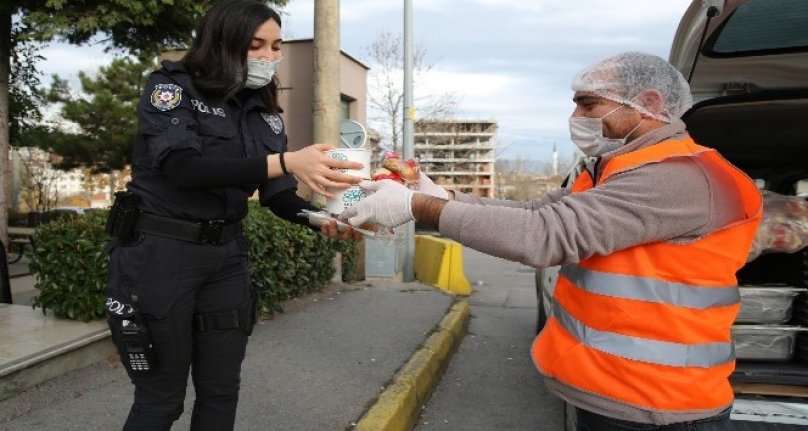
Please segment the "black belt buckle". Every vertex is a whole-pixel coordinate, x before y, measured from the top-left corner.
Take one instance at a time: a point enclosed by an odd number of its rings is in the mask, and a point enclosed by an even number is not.
[[[210,220],[202,224],[202,229],[199,242],[203,244],[218,244],[220,241],[223,228],[225,224],[225,220]]]

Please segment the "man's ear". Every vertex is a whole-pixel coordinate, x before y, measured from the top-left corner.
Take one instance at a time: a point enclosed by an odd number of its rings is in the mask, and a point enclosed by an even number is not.
[[[634,99],[638,105],[643,107],[653,114],[660,115],[664,113],[664,102],[662,94],[657,90],[651,89],[643,92]]]

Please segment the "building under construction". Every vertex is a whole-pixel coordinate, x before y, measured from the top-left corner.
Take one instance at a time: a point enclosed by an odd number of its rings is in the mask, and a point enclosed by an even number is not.
[[[455,190],[484,197],[494,197],[495,159],[495,139],[497,128],[497,121],[475,120],[422,120],[415,123],[414,132],[414,153],[419,158],[422,171],[438,184],[450,190]]]

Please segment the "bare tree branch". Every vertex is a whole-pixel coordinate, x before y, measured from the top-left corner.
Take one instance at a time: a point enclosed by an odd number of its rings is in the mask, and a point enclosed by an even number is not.
[[[379,132],[382,147],[398,151],[401,146],[401,141],[403,110],[403,44],[401,35],[382,31],[377,37],[375,41],[365,48],[371,70],[368,95],[369,119],[370,126]],[[452,92],[437,94],[420,95],[415,101],[417,116],[422,119],[452,118],[457,108],[457,96]],[[413,78],[416,94],[420,83],[425,82],[429,73],[434,67],[436,63],[429,63],[426,58],[427,54],[426,48],[421,44],[417,44],[413,54]]]

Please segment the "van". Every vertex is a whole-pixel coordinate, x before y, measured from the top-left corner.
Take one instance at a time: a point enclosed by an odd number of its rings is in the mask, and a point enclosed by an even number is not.
[[[689,80],[695,104],[683,117],[689,132],[698,143],[715,149],[754,180],[759,188],[784,195],[808,197],[808,0],[694,0],[682,17],[672,44],[669,61]],[[730,380],[736,393],[736,400],[732,412],[732,427],[736,430],[776,431],[808,429],[808,335],[792,336],[772,329],[755,342],[759,358],[739,359]],[[802,288],[808,287],[808,247],[793,253],[770,253],[753,260],[738,272],[738,283],[749,292],[792,291],[796,298],[788,301],[789,315],[783,324],[796,334],[808,326],[808,296]],[[537,270],[535,279],[538,299],[537,329],[542,328],[550,309],[558,267]],[[794,353],[779,355],[783,340],[792,344],[784,346]],[[736,350],[743,333],[734,328]]]

